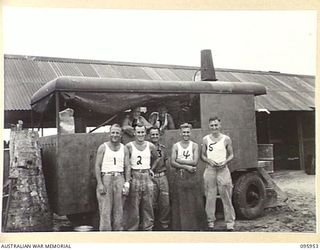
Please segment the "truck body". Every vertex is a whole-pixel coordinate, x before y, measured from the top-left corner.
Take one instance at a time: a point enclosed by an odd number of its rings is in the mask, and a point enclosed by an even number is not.
[[[96,153],[99,145],[108,140],[108,133],[86,133],[84,128],[90,126],[98,126],[101,121],[108,121],[102,125],[110,125],[114,123],[121,123],[127,109],[137,106],[147,107],[148,112],[154,111],[161,103],[166,103],[174,118],[185,117],[181,121],[187,121],[193,125],[191,139],[200,145],[204,136],[210,133],[208,123],[210,117],[217,116],[221,119],[224,133],[230,136],[233,144],[234,158],[229,165],[234,184],[233,202],[238,216],[251,219],[260,215],[267,203],[267,188],[268,181],[259,173],[259,169],[272,167],[272,147],[268,145],[261,145],[259,149],[257,144],[254,96],[266,94],[265,87],[257,83],[202,81],[170,81],[138,80],[79,77],[59,77],[45,85],[34,94],[31,102],[33,110],[42,114],[55,114],[47,119],[55,119],[56,125],[59,129],[59,112],[66,108],[74,108],[76,133],[72,134],[61,134],[59,130],[57,135],[41,137],[39,142],[42,146],[42,159],[50,205],[55,213],[68,216],[94,213],[98,210],[95,192],[96,184],[94,173],[94,168]],[[161,139],[170,155],[172,145],[180,140],[179,129],[167,130]],[[205,165],[200,159],[197,174],[199,183],[203,182],[202,178]],[[168,173],[169,183],[172,184],[172,174],[174,170],[168,165]],[[189,108],[190,114],[188,119],[182,113]],[[124,135],[123,143],[133,140]]]

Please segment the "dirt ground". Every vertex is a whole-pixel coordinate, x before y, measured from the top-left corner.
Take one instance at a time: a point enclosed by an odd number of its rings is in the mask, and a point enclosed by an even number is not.
[[[235,232],[295,232],[316,233],[316,216],[315,185],[315,175],[308,175],[303,171],[282,170],[284,171],[278,171],[273,174],[273,179],[277,184],[287,195],[288,199],[285,203],[281,203],[275,207],[265,209],[263,216],[253,220],[237,220],[235,226]],[[73,229],[68,220],[63,216],[58,216],[54,215],[54,231],[72,231]],[[216,223],[217,228],[223,228],[224,226],[223,220],[219,219]]]
[[[293,171],[285,170],[274,173],[273,178],[277,184],[288,196],[287,202],[279,206],[265,209],[263,216],[254,220],[238,220],[236,224],[235,231],[246,232],[316,232],[316,222],[315,175],[308,175],[303,171]]]

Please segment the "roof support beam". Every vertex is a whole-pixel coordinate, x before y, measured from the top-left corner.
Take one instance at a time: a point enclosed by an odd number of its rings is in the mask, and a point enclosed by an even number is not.
[[[296,115],[297,119],[297,123],[298,135],[299,151],[300,169],[305,170],[305,163],[304,146],[303,133],[302,114],[300,113]]]

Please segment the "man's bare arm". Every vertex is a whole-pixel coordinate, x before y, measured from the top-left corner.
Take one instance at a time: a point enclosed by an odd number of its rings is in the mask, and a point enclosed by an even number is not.
[[[193,153],[193,159],[180,159],[175,161],[180,164],[184,164],[192,166],[196,166],[198,164],[199,156],[199,152],[198,145],[197,143],[193,143],[193,149],[192,147]]]
[[[107,193],[106,192],[106,191],[102,181],[101,174],[101,169],[103,158],[105,151],[105,145],[103,144],[101,144],[98,149],[96,158],[95,167],[95,174],[97,182],[97,187],[100,193],[101,194]]]
[[[177,160],[177,146],[176,144],[172,147],[171,160],[171,166],[177,169],[185,169],[189,171],[194,167],[190,166],[189,166],[185,164],[178,163]]]
[[[155,145],[151,143],[150,144],[151,154],[153,165],[152,163],[151,170],[153,170],[158,164],[160,160],[161,162],[161,157],[158,157],[158,153]]]
[[[220,163],[219,166],[222,167],[223,167],[234,158],[233,150],[232,145],[231,139],[228,137],[225,139],[225,143],[227,154],[226,160]]]
[[[130,181],[131,173],[131,167],[129,159],[129,154],[130,156],[128,148],[125,145],[124,150],[124,170],[125,182],[129,182]]]
[[[226,138],[226,142],[227,156],[226,163],[230,162],[234,157],[233,149],[232,144],[232,142],[230,138],[228,137]]]
[[[123,131],[131,136],[135,135],[134,134],[134,129],[130,124],[130,120],[128,115],[123,121],[122,125],[122,129]]]

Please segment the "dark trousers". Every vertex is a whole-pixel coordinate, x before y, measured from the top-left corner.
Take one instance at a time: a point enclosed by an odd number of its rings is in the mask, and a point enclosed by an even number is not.
[[[126,230],[131,231],[141,230],[146,231],[151,231],[153,227],[154,219],[153,205],[152,201],[153,193],[153,183],[149,174],[149,172],[139,173],[141,172],[132,171],[132,181],[130,189],[129,195],[126,200],[125,207],[125,212]]]
[[[181,231],[198,231],[204,228],[205,217],[205,213],[203,199],[200,186],[199,181],[195,173],[190,173],[185,170],[180,170],[175,173],[174,185],[174,189],[172,191],[172,229]]]
[[[158,177],[154,177],[152,180],[154,185],[153,186],[153,203],[155,214],[156,225],[159,224],[160,228],[158,229],[163,230],[164,230],[168,229],[170,221],[170,210],[169,193],[169,189],[168,180],[166,176],[167,175],[165,175]]]

